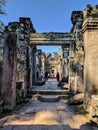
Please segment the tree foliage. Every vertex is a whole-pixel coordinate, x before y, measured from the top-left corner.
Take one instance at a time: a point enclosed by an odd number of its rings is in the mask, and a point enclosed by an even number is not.
[[[3,32],[4,28],[4,24],[0,19],[0,32]]]
[[[7,0],[0,0],[0,15],[6,14],[4,8]],[[4,25],[2,21],[0,19],[0,33],[2,33],[4,29]]]
[[[0,14],[6,14],[4,9],[6,2],[6,0],[0,0]]]

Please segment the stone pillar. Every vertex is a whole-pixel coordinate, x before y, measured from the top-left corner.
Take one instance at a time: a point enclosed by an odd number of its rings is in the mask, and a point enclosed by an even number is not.
[[[84,82],[85,86],[84,97],[84,107],[89,114],[94,117],[98,117],[98,5],[94,7],[92,7],[89,5],[87,5],[87,7],[84,12],[84,20],[82,28],[83,30],[84,45],[85,53],[85,57],[84,74]],[[92,103],[92,102],[95,98],[95,102]]]
[[[0,97],[1,95],[2,83],[2,68],[3,56],[3,42],[2,44],[3,38],[3,32],[0,32]]]
[[[63,56],[64,52],[64,46],[62,46],[61,52],[62,50],[62,54],[61,58],[62,56],[61,61],[61,66],[62,78],[65,77],[65,72],[64,59],[64,54]]]
[[[24,76],[24,82],[25,92],[27,95],[27,89],[30,88],[30,61],[29,56],[30,58],[29,51],[29,44],[26,49],[26,66],[25,70],[26,72]],[[26,97],[26,96],[25,95],[25,97]]]
[[[36,53],[37,63],[37,71],[38,75],[37,76],[37,80],[41,80],[41,75],[42,63],[41,61],[42,51],[41,49],[37,49]]]
[[[84,87],[83,82],[83,76],[84,60],[84,55],[83,40],[82,30],[83,16],[83,11],[72,11],[71,18],[72,23],[73,25],[71,31],[71,33],[73,33],[75,37],[74,52],[74,56],[72,60],[74,61],[74,64],[72,72],[73,70],[74,72],[74,81],[73,81],[74,83],[73,88],[74,86],[74,91],[77,92],[83,92],[84,88],[83,85]]]
[[[45,74],[46,68],[46,56],[44,52],[42,52],[42,56],[41,60],[42,66],[42,70],[43,74]]]
[[[70,90],[72,93],[76,93],[75,82],[75,67],[74,54],[74,47],[73,43],[70,43],[69,52],[69,80]]]
[[[37,79],[36,74],[36,46],[33,45],[32,48],[33,52],[32,59],[32,78],[33,76],[32,81],[33,79],[32,83],[33,85],[36,81],[36,77]]]
[[[64,73],[64,77],[68,78],[69,68],[68,70],[69,66],[68,68],[68,62],[69,50],[69,45],[64,45],[66,46],[62,46],[63,54],[62,52],[63,56],[63,63],[64,63],[63,67]]]
[[[32,49],[33,48],[29,47],[29,58],[30,64],[29,62],[30,66],[29,64],[30,68],[30,80],[29,78],[30,84],[30,88],[32,88],[32,79],[33,81],[32,77],[33,79],[32,74],[33,69],[32,71],[33,67],[32,69],[33,63],[32,58],[33,54]]]
[[[2,95],[4,103],[4,109],[7,110],[11,110],[15,107],[16,103],[16,49],[17,51],[16,46],[16,36],[12,33],[5,33],[4,36],[4,45],[3,60],[3,72],[2,87],[3,85],[2,90]]]

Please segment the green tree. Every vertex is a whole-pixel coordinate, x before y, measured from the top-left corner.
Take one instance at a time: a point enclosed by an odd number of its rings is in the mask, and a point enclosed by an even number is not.
[[[6,0],[0,0],[0,16],[2,14],[6,14],[4,9],[6,2]]]
[[[0,0],[0,15],[2,15],[6,14],[4,9],[6,2],[6,0]],[[4,25],[2,21],[0,19],[0,32],[2,33],[4,29]]]
[[[0,32],[2,33],[4,29],[4,24],[0,19]]]

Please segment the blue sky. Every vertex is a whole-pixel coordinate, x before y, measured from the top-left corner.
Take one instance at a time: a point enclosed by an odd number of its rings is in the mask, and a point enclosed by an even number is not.
[[[30,17],[34,26],[36,30],[36,32],[70,32],[70,30],[72,26],[70,18],[71,16],[71,12],[74,10],[84,10],[87,4],[90,4],[94,6],[94,5],[98,4],[98,0],[6,0],[8,1],[6,5],[5,9],[7,13],[8,14],[4,16],[0,16],[0,19],[5,23],[3,24],[7,25],[9,21],[10,22],[18,21],[19,19],[19,17]],[[49,50],[49,45],[48,48]]]

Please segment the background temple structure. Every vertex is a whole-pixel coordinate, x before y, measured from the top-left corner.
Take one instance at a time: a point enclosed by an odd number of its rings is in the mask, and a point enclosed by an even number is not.
[[[64,77],[68,79],[68,83],[69,89],[72,94],[80,93],[84,93],[84,99],[83,104],[85,109],[89,114],[91,118],[98,121],[98,68],[97,70],[98,64],[98,5],[92,7],[91,5],[87,5],[86,9],[83,11],[73,11],[71,15],[72,27],[70,33],[59,33],[53,32],[47,33],[36,33],[30,18],[19,18],[19,22],[12,22],[8,24],[3,32],[0,32],[0,111],[5,110],[12,110],[17,104],[25,101],[28,91],[39,81],[43,80],[41,76],[42,73],[45,74],[45,72],[52,74],[53,73],[55,78],[57,71],[60,75],[60,80]],[[41,50],[36,47],[40,45],[47,45],[45,46],[51,45],[53,46],[60,45],[62,51],[61,56],[59,53],[55,52],[53,57],[51,54],[47,54]]]

